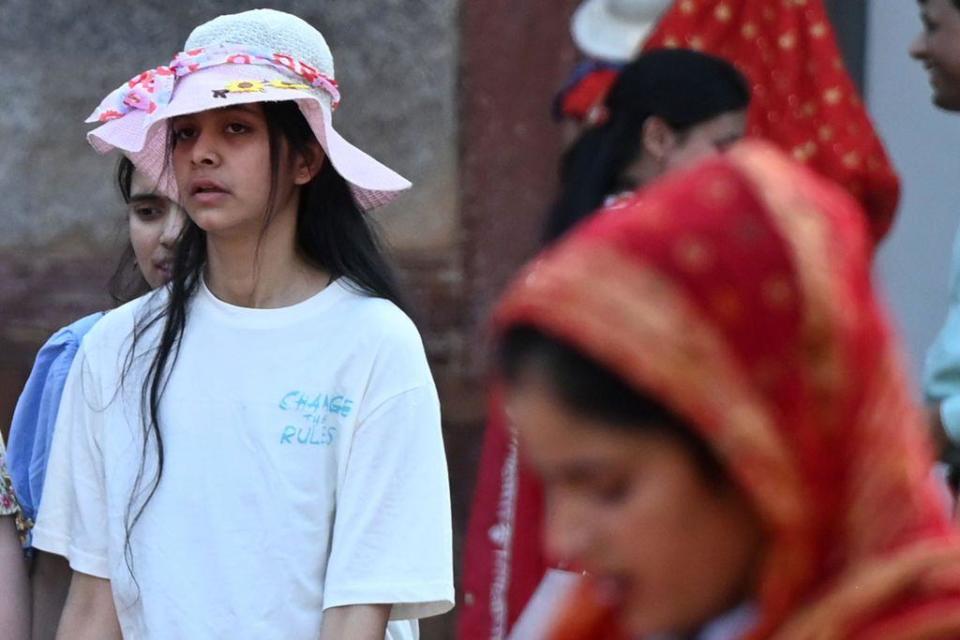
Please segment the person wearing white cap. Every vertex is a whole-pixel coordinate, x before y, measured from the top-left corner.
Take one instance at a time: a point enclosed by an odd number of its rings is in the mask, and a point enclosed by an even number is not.
[[[179,239],[169,285],[107,314],[86,336],[68,378],[54,437],[33,546],[69,558],[74,574],[59,633],[72,638],[411,639],[417,637],[417,619],[447,611],[453,602],[450,502],[437,395],[417,329],[403,311],[394,279],[364,212],[411,186],[408,181],[344,140],[333,127],[332,114],[340,99],[330,52],[320,32],[295,16],[269,9],[219,17],[196,28],[172,63],[134,77],[105,99],[91,119],[101,123],[88,137],[98,152],[118,149],[188,211],[189,219]]]
[[[585,0],[575,11],[571,24],[571,32],[578,49],[591,58],[611,63],[626,63],[638,55],[644,42],[656,25],[660,17],[671,4],[671,0]]]
[[[578,63],[554,99],[552,111],[556,120],[587,126],[595,124],[601,106],[620,69],[639,55],[645,43],[670,5],[672,0],[585,0],[575,11],[570,24],[573,41],[585,58]],[[578,127],[567,127],[566,137],[571,139],[581,131]]]

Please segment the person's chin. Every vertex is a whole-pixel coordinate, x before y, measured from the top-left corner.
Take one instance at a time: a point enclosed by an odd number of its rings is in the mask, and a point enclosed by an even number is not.
[[[206,233],[216,233],[228,230],[236,225],[236,216],[231,212],[222,208],[216,207],[197,207],[191,213],[191,218],[196,225]]]
[[[620,614],[621,625],[630,637],[642,638],[663,636],[672,637],[696,637],[695,632],[708,622],[710,618],[702,616],[697,610],[678,606],[670,601],[653,602],[636,593],[625,602]]]
[[[960,112],[960,87],[957,87],[956,90],[950,92],[939,90],[935,91],[933,98],[934,104],[941,109],[953,112]]]
[[[626,604],[622,610],[621,617],[622,627],[633,637],[655,637],[661,634],[668,636],[684,626],[674,621],[668,612],[652,605],[648,602],[636,603]]]

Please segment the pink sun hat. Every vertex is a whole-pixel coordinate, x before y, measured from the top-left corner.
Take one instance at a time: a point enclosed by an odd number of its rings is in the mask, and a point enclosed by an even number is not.
[[[295,100],[327,156],[340,175],[349,182],[360,206],[367,210],[386,203],[412,183],[344,139],[333,127],[332,115],[341,98],[335,78],[332,54],[322,34],[302,19],[287,13],[265,8],[221,16],[199,26],[189,35],[184,48],[169,64],[139,74],[108,95],[86,121],[103,123],[87,135],[88,141],[100,154],[118,149],[130,158],[138,170],[155,181],[163,194],[177,200],[177,188],[168,164],[168,118],[244,103]]]

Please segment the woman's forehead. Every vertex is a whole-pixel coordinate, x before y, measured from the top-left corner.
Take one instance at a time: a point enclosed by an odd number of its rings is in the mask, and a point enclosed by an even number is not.
[[[132,175],[130,189],[130,199],[159,198],[163,197],[159,190],[158,181],[149,177],[140,171],[136,169]]]

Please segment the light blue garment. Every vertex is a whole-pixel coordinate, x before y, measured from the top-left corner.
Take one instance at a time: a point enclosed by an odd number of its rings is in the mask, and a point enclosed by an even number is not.
[[[16,406],[11,426],[7,454],[7,463],[16,494],[26,517],[35,522],[41,498],[53,432],[66,379],[83,337],[103,316],[102,311],[85,317],[57,331],[38,352],[33,368]]]
[[[948,435],[954,443],[960,444],[960,232],[954,242],[950,281],[949,306],[945,322],[933,344],[927,352],[924,369],[924,390],[927,401],[932,404],[940,404],[941,419]]]

